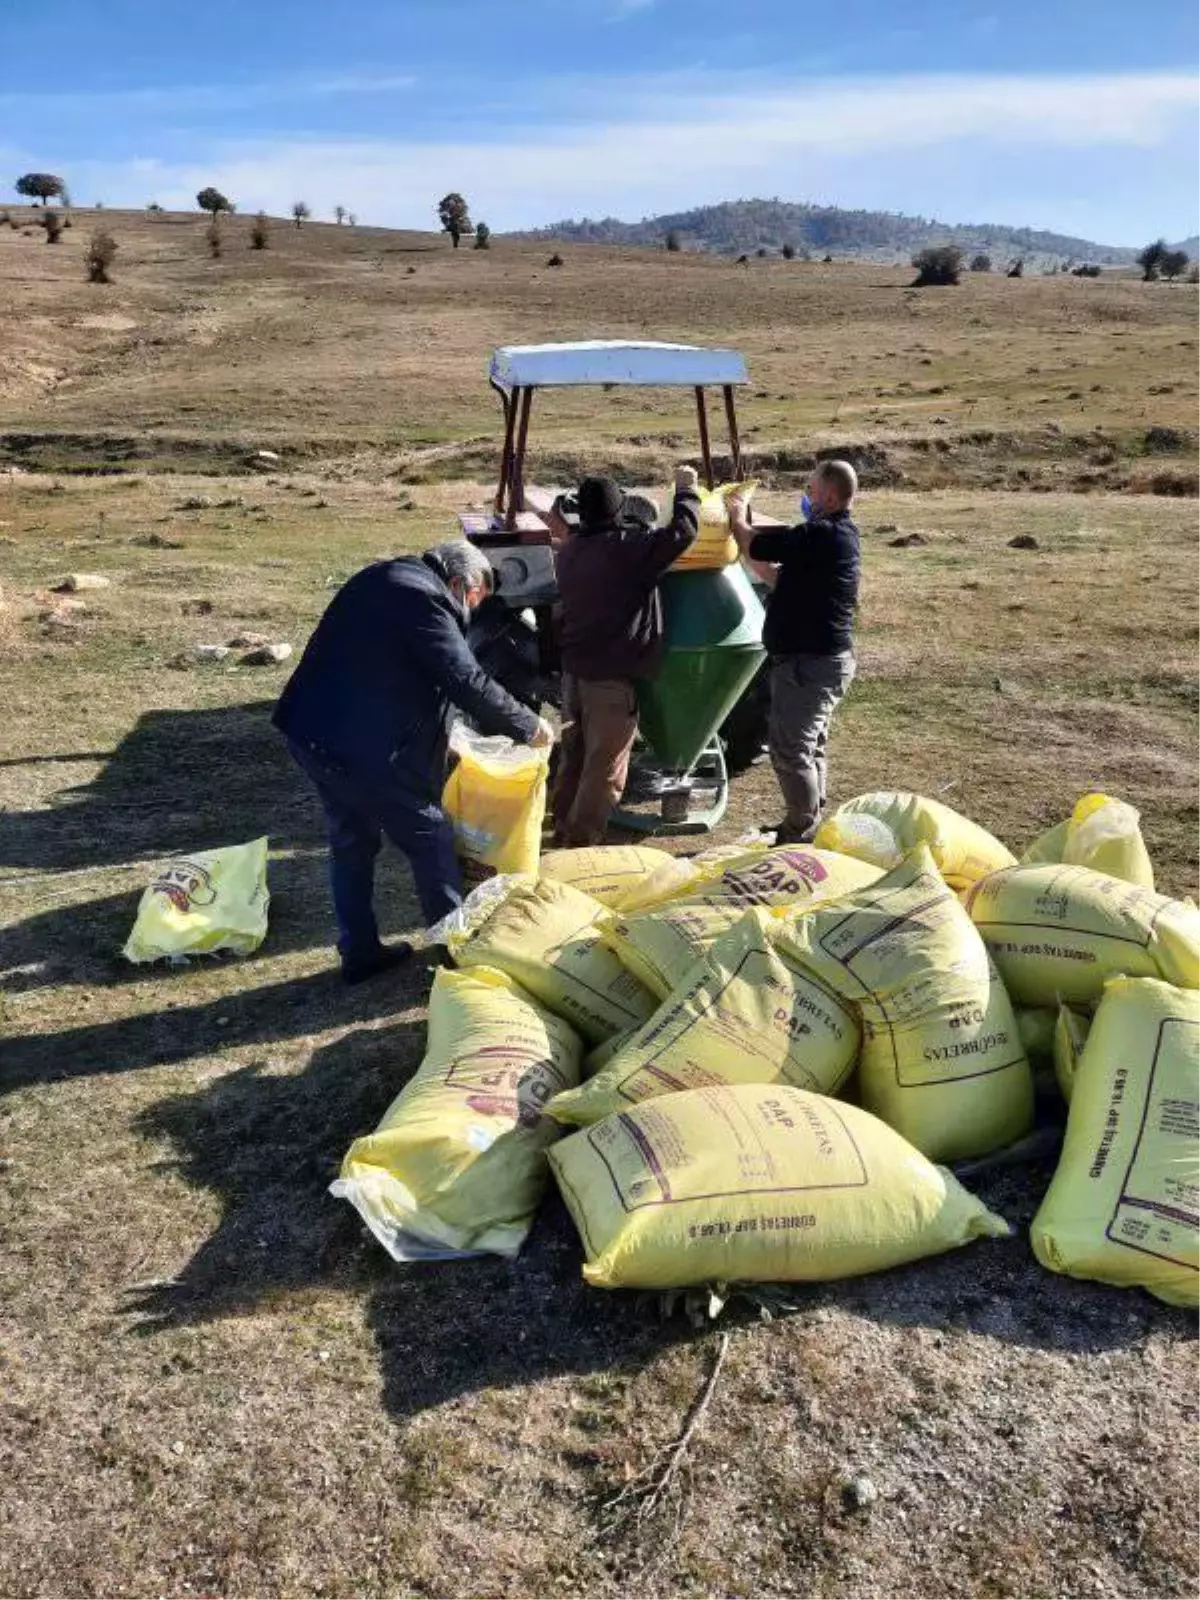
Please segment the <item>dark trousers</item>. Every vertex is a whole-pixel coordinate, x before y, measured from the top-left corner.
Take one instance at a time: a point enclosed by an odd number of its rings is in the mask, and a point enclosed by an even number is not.
[[[452,828],[441,807],[410,792],[391,774],[363,774],[312,748],[289,739],[290,753],[316,786],[326,814],[329,840],[331,889],[339,931],[338,948],[343,960],[357,961],[376,953],[381,942],[373,906],[374,864],[385,835],[408,859],[426,925],[431,925],[460,905],[463,897],[459,865],[455,854]]]
[[[826,801],[828,732],[832,715],[848,689],[855,672],[855,658],[850,651],[828,656],[798,654],[772,657],[769,726],[769,752],[786,806],[785,829],[790,839],[806,838],[815,829]]]
[[[637,731],[637,703],[635,685],[627,679],[585,680],[563,675],[563,730],[560,761],[554,792],[555,835],[568,847],[586,847],[604,841],[609,816],[624,792],[630,756]]]

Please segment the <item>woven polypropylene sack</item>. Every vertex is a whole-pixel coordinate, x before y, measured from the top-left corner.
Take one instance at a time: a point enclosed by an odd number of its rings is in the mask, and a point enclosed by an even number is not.
[[[1141,1286],[1171,1305],[1198,1306],[1200,1220],[1197,1215],[1199,1118],[1197,1053],[1200,1048],[1200,995],[1151,979],[1116,978],[1108,984],[1094,1018],[1074,1078],[1065,1142],[1055,1175],[1031,1226],[1031,1244],[1040,1263],[1054,1271],[1122,1286]]]
[[[932,1159],[950,1161],[986,1154],[1019,1139],[1032,1125],[1034,1102],[1032,1078],[1009,998],[969,917],[936,868],[927,846],[918,846],[893,872],[835,904],[786,919],[780,940],[830,988],[857,1007],[864,1032],[857,1087],[863,1103]]]
[[[601,925],[601,936],[636,976],[663,999],[687,976],[695,961],[751,907],[794,908],[821,904],[877,880],[881,869],[850,857],[806,846],[785,846],[746,858],[738,857],[691,885],[668,902],[605,918]]]
[[[638,896],[653,875],[669,873],[675,866],[675,858],[666,852],[652,847],[633,845],[599,846],[549,851],[541,859],[539,870],[542,876],[566,883],[585,892],[609,909],[619,909]],[[686,868],[679,876],[687,877]]]
[[[1021,857],[1021,864],[1063,863],[1091,868],[1153,891],[1155,887],[1153,866],[1142,836],[1138,811],[1128,803],[1101,793],[1088,793],[1078,801],[1069,817],[1034,840]]]
[[[584,1244],[584,1278],[597,1286],[664,1290],[718,1281],[820,1281],[864,1274],[951,1249],[979,1237],[1003,1237],[1007,1224],[879,1120],[856,1107],[783,1084],[698,1089],[665,1096],[613,1116],[558,1143],[550,1153],[552,1169]]]
[[[521,745],[505,737],[480,735],[458,722],[451,732],[450,749],[457,759],[446,781],[441,802],[453,828],[455,847],[465,884],[471,887],[494,875],[537,872],[545,810],[549,751]]]
[[[1084,867],[1067,865],[1018,866],[992,874],[974,886],[966,901],[970,914],[988,946],[1015,1002],[1023,1005],[1096,1004],[1112,976],[1155,977],[1187,989],[1200,986],[1200,912],[1193,906]]]
[[[451,937],[448,947],[459,968],[492,967],[510,975],[537,1000],[576,1027],[590,1045],[599,1045],[613,1034],[640,1024],[655,1010],[655,997],[627,970],[597,936],[596,923],[606,913],[597,901],[572,886],[544,878],[535,882],[517,879],[482,922],[465,937]]]
[[[248,954],[260,947],[267,933],[269,898],[267,883],[267,837],[263,837],[241,845],[229,846],[176,858],[159,870],[141,897],[135,922],[122,953],[135,964],[221,952]]]
[[[861,1034],[854,1010],[776,947],[772,934],[777,924],[768,910],[744,912],[736,925],[718,939],[644,1026],[627,1039],[609,1062],[584,1084],[555,1098],[548,1110],[557,1120],[582,1126],[654,1097],[698,1087],[724,1084],[781,1082],[827,1094],[835,1094],[855,1067]]]
[[[739,549],[731,530],[728,501],[735,494],[749,501],[757,485],[757,479],[743,482],[735,482],[700,491],[699,527],[696,539],[672,564],[671,571],[713,570],[730,566],[738,560]]]
[[[503,973],[478,968],[470,972],[437,971],[430,999],[426,1053],[421,1065],[383,1117],[377,1131],[353,1142],[331,1192],[350,1201],[385,1248],[398,1260],[479,1252],[515,1256],[528,1231],[549,1175],[544,1152],[558,1135],[557,1125],[542,1115],[547,1100],[578,1081],[582,1048],[572,1027],[536,1004]]]
[[[871,861],[889,870],[918,844],[926,844],[940,873],[951,887],[959,891],[991,872],[1016,863],[1016,857],[987,830],[942,803],[914,793],[902,791],[878,791],[862,795],[840,805],[820,827],[814,841],[820,846]]]

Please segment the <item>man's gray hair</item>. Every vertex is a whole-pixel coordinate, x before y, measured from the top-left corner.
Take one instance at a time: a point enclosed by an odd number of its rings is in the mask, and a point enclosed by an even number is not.
[[[443,542],[432,547],[429,553],[436,558],[444,568],[448,579],[460,578],[467,589],[482,585],[490,592],[494,591],[495,585],[494,573],[490,562],[484,553],[465,539],[460,538]]]

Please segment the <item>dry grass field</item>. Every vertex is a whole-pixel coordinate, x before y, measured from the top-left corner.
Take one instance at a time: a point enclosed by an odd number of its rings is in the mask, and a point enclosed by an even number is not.
[[[58,247],[0,226],[0,976],[0,1593],[15,1595],[1193,1595],[1197,1584],[1195,1320],[1141,1295],[1050,1276],[1033,1262],[1024,1232],[1050,1174],[1047,1162],[997,1170],[975,1185],[1017,1233],[901,1272],[731,1305],[709,1330],[644,1299],[585,1290],[571,1223],[552,1196],[521,1259],[396,1269],[326,1188],[351,1137],[372,1126],[420,1057],[427,971],[349,992],[334,977],[320,813],[267,724],[286,669],[173,662],[248,629],[301,645],[336,583],[367,559],[446,536],[454,509],[486,500],[498,439],[484,361],[496,342],[590,335],[724,340],[746,350],[754,380],[742,417],[772,509],[786,510],[816,446],[857,451],[865,482],[861,673],[836,725],[832,765],[837,797],[888,784],[936,793],[1020,847],[1093,785],[1138,804],[1165,890],[1196,894],[1196,291],[1109,281],[966,279],[959,289],[910,292],[898,271],[567,249],[561,270],[530,244],[455,254],[430,236],[276,223],[268,252],[251,252],[237,218],[220,261],[206,259],[202,221],[104,214],[120,246],[112,287],[84,283],[82,245],[96,219],[81,212]],[[255,959],[147,972],[118,960],[141,886],[164,855],[263,833],[271,839],[271,936]],[[669,395],[548,399],[535,444],[546,478],[596,463],[652,483],[693,446],[689,413]],[[605,1502],[679,1431],[725,1331],[730,1350],[676,1508],[649,1527],[607,1530]],[[775,814],[773,781],[759,768],[736,783],[724,838]],[[57,580],[80,570],[112,579],[65,623],[46,622]],[[388,859],[380,897],[389,934],[415,921],[407,876]],[[859,1472],[880,1491],[872,1508],[851,1510],[841,1490]],[[260,446],[282,457],[265,477],[240,465]]]

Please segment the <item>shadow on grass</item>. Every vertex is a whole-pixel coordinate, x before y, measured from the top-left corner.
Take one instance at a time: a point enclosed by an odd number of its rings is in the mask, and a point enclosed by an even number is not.
[[[354,1030],[316,1052],[303,1073],[286,1072],[260,1061],[202,1090],[165,1099],[142,1115],[138,1130],[154,1139],[166,1134],[179,1151],[179,1170],[189,1183],[217,1192],[225,1202],[223,1219],[174,1282],[131,1293],[126,1310],[141,1316],[141,1333],[250,1312],[284,1293],[337,1289],[364,1295],[383,1370],[385,1405],[399,1419],[480,1387],[530,1384],[546,1376],[636,1364],[690,1335],[686,1322],[664,1323],[649,1304],[633,1310],[629,1297],[598,1294],[582,1285],[574,1228],[557,1198],[547,1203],[523,1255],[514,1263],[491,1257],[397,1268],[368,1234],[351,1208],[326,1192],[353,1137],[372,1128],[419,1063],[426,1029],[422,1020]]]
[[[335,1289],[363,1298],[381,1363],[385,1407],[398,1422],[480,1388],[525,1386],[556,1375],[636,1367],[696,1335],[682,1316],[662,1321],[656,1297],[591,1290],[581,1280],[579,1242],[553,1187],[521,1257],[513,1263],[491,1258],[395,1266],[367,1234],[350,1208],[328,1196],[327,1188],[351,1139],[372,1127],[416,1066],[425,1040],[422,1020],[354,1031],[315,1053],[303,1073],[287,1073],[259,1063],[199,1091],[167,1099],[143,1115],[142,1132],[174,1142],[184,1178],[221,1196],[224,1217],[175,1282],[143,1292],[128,1307],[143,1317],[142,1333],[244,1313],[286,1294]],[[1033,1261],[1026,1235],[1029,1221],[1051,1174],[1050,1161],[995,1172],[975,1185],[986,1201],[1017,1225],[1012,1239],[983,1242],[902,1269],[833,1284],[785,1285],[766,1296],[774,1317],[806,1319],[825,1307],[873,1322],[993,1338],[1007,1344],[1075,1356],[1127,1347],[1156,1331],[1186,1338],[1195,1320],[1141,1295],[1053,1276]],[[764,1300],[752,1291],[731,1301],[723,1325],[754,1324]]]
[[[270,722],[274,700],[225,707],[146,712],[112,753],[94,781],[64,792],[58,804],[32,811],[7,813],[0,834],[0,866],[53,873],[214,847],[269,834],[274,845],[314,845],[325,837],[320,804]],[[97,752],[54,759],[95,759]],[[37,756],[29,764],[45,764]]]

